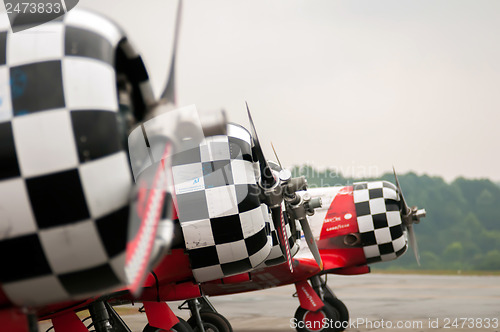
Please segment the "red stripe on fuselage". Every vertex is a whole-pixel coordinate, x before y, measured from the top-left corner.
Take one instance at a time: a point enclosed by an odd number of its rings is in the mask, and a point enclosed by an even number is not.
[[[320,235],[320,241],[328,238],[346,235],[351,233],[355,233],[359,232],[357,221],[356,212],[353,197],[353,186],[346,186],[340,190],[332,201],[332,202],[325,217]]]
[[[353,196],[353,186],[346,186],[339,191],[333,200],[325,217],[320,235],[320,240],[317,242],[324,265],[324,270],[328,271],[366,264],[366,260],[363,249],[360,245],[350,246],[345,243],[345,236],[352,233],[359,233],[359,229],[357,221],[357,216]]]

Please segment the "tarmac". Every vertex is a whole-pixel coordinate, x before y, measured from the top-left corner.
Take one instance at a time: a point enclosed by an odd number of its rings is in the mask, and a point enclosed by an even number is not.
[[[349,309],[350,317],[350,326],[345,330],[349,332],[374,331],[380,332],[395,331],[493,331],[500,332],[500,276],[450,276],[370,274],[359,276],[329,276],[328,284]],[[294,286],[286,286],[255,292],[209,298],[215,308],[231,322],[234,332],[249,332],[253,331],[282,332],[296,331],[292,326],[294,313],[298,306],[298,299],[291,297],[295,290]],[[145,314],[134,313],[139,306],[137,303],[135,307],[128,306],[118,310],[133,332],[141,332],[147,322]],[[176,314],[185,319],[189,318],[189,311],[176,309],[182,302],[169,303]],[[44,332],[50,325],[45,322],[40,324],[40,331]]]

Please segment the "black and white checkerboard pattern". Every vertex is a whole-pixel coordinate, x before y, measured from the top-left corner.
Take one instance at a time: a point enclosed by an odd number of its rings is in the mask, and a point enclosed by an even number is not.
[[[209,281],[249,271],[264,261],[271,250],[271,239],[268,228],[269,216],[267,207],[259,201],[259,190],[256,179],[251,153],[250,135],[242,126],[229,124],[228,135],[207,138],[199,147],[174,156],[172,169],[176,194],[176,206],[194,276],[198,282]]]
[[[272,266],[281,264],[286,262],[286,258],[282,251],[278,241],[277,233],[273,223],[271,221],[268,227],[269,227],[271,232],[272,242],[272,249],[269,255],[263,264],[263,266]],[[300,248],[299,243],[296,238],[292,233],[290,225],[290,222],[297,222],[295,221],[291,221],[287,218],[285,218],[285,226],[288,237],[290,251],[292,258],[297,253]],[[285,207],[282,203],[282,210],[285,211]],[[300,224],[295,226],[299,229]]]
[[[353,189],[353,195],[357,216],[357,220],[363,248],[366,259],[368,264],[377,262],[393,260],[404,253],[407,248],[407,240],[403,230],[402,222],[400,212],[400,205],[396,187],[392,183],[385,181],[379,181],[375,182],[364,182],[354,183]]]
[[[8,32],[8,22],[0,21],[0,253],[0,284],[7,296],[16,304],[34,306],[93,295],[125,284],[125,252],[130,194],[133,182],[127,155],[122,146],[115,66],[120,60],[122,68],[130,55],[130,77],[135,75],[141,103],[145,105],[152,96],[146,75],[141,74],[142,62],[126,41],[121,30],[100,16],[75,9],[61,19],[15,34]],[[124,50],[117,52],[119,44]]]

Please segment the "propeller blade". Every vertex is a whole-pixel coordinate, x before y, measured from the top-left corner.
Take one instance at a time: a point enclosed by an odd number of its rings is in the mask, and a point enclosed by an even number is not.
[[[274,154],[279,165],[281,170],[283,170],[283,168],[278,156],[274,146],[272,142],[271,143],[271,144]]]
[[[413,226],[414,223],[420,222],[420,218],[425,217],[425,210],[418,210],[418,208],[414,207],[411,209],[407,204],[404,198],[403,193],[398,180],[397,174],[394,167],[393,168],[394,174],[397,188],[401,203],[402,215],[402,220],[405,227],[407,228],[408,232],[409,243],[412,248],[415,257],[417,262],[418,266],[420,266],[420,258],[416,236]]]
[[[398,190],[399,197],[402,204],[402,208],[404,209],[403,213],[405,217],[406,216],[410,213],[410,209],[408,205],[406,204],[401,187],[400,186],[397,174],[395,169],[393,165],[393,171],[395,178],[396,185]]]
[[[246,106],[251,130],[251,134],[253,138],[254,146],[254,151],[256,155],[259,165],[261,176],[261,184],[265,189],[270,188],[274,186],[276,182],[276,180],[268,163],[263,153],[257,134],[251,115],[248,105],[246,102]]]
[[[290,270],[293,274],[293,267],[291,254],[285,222],[281,206],[276,207],[271,209],[272,220],[278,236],[278,241],[280,245],[281,250],[286,259]]]
[[[316,261],[321,270],[323,270],[323,263],[320,254],[319,250],[313,236],[309,223],[307,219],[300,219],[301,226],[308,246]]]
[[[420,256],[419,254],[417,241],[413,226],[413,224],[408,224],[410,225],[407,225],[409,239],[410,245],[411,246],[417,262],[418,266],[420,266]]]
[[[182,0],[179,0],[177,11],[176,22],[175,27],[173,47],[172,56],[169,73],[165,89],[161,95],[161,99],[166,101],[167,103],[175,105],[177,103],[176,99],[175,82],[175,69],[178,40],[179,35],[180,31],[180,27],[182,11]]]

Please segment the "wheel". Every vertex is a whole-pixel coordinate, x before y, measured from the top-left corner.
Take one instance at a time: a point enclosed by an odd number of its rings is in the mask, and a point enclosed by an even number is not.
[[[179,323],[172,327],[168,332],[193,332],[193,330],[189,324],[183,319],[180,317],[176,317],[179,319]],[[153,327],[148,324],[147,324],[143,330],[143,332],[166,332],[168,331],[162,329]]]
[[[349,313],[347,308],[343,302],[337,298],[328,294],[325,294],[324,301],[325,302],[332,306],[334,310],[336,310],[340,320],[342,322],[342,326],[348,326],[349,318]],[[338,331],[343,331],[346,329],[344,328],[343,328]]]
[[[206,332],[233,332],[232,328],[228,320],[223,316],[217,313],[213,312],[200,312],[201,317],[205,331]],[[195,317],[191,317],[187,322],[193,328],[194,332],[198,332],[198,329]]]
[[[299,306],[295,314],[295,327],[298,332],[310,332],[314,331],[329,332],[336,332],[341,331],[341,327],[339,325],[339,315],[337,311],[329,303],[325,303],[324,307],[319,310],[315,312],[309,311]]]

